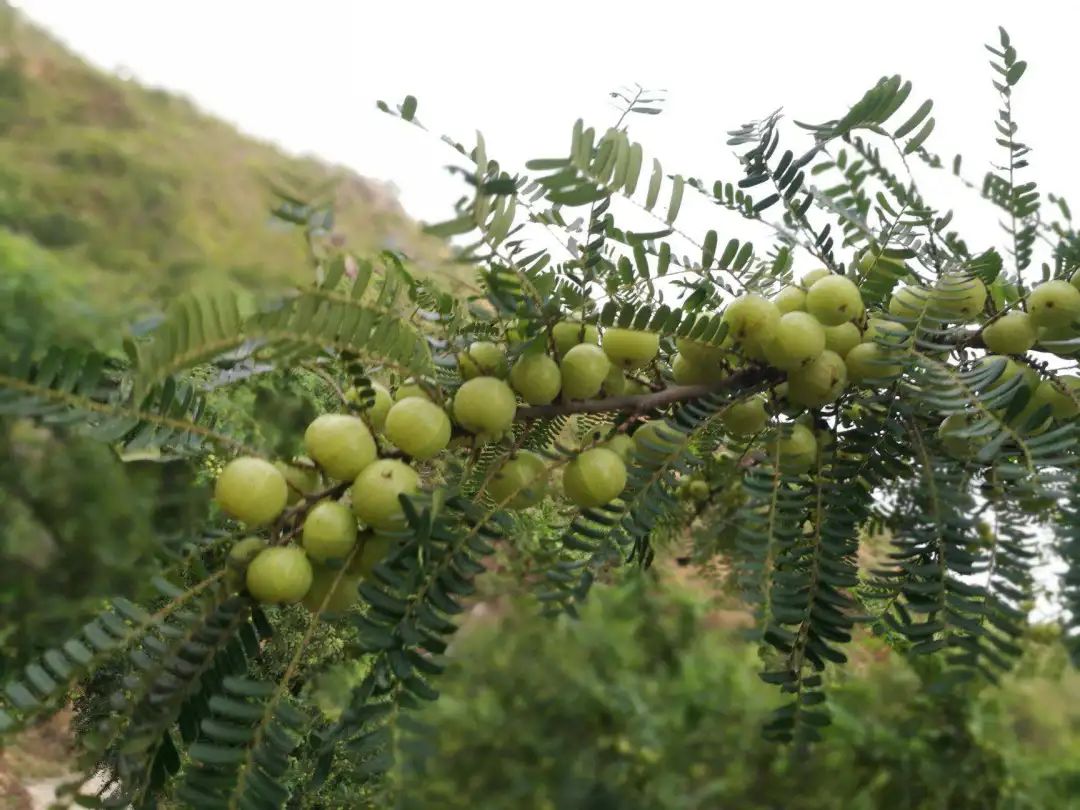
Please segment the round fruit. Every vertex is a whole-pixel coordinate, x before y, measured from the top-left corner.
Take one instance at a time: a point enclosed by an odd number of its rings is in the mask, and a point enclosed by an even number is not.
[[[356,519],[347,507],[335,501],[325,500],[316,504],[309,512],[304,521],[302,532],[302,545],[311,559],[321,562],[331,559],[345,559],[355,544],[357,535]]]
[[[1070,327],[1060,327],[1042,328],[1038,330],[1038,345],[1040,350],[1050,352],[1063,357],[1068,357],[1080,354],[1080,333]]]
[[[541,353],[529,353],[521,356],[515,363],[510,373],[510,380],[513,387],[524,400],[531,405],[543,405],[551,403],[558,395],[562,385],[562,376],[557,363],[550,357]]]
[[[401,494],[413,494],[419,491],[419,476],[409,465],[397,460],[385,459],[374,462],[359,474],[351,487],[352,508],[355,515],[364,523],[374,529],[387,531],[401,529],[406,526],[405,514],[399,498]]]
[[[320,477],[318,471],[314,466],[290,464],[277,460],[274,465],[282,474],[286,481],[288,489],[287,504],[291,505],[296,503],[305,495],[317,491],[320,484]]]
[[[1070,325],[1080,317],[1080,289],[1063,280],[1051,280],[1038,285],[1030,293],[1027,300],[1027,310],[1035,327],[1062,327]]]
[[[660,455],[665,456],[674,453],[682,444],[682,435],[672,428],[663,419],[646,422],[635,431],[632,437],[635,455],[641,458],[654,457]]]
[[[831,271],[826,268],[819,268],[809,272],[802,277],[800,284],[803,288],[807,290],[811,287],[818,281],[832,275]]]
[[[687,492],[690,498],[699,501],[704,501],[708,499],[711,493],[709,486],[704,480],[696,479],[689,482],[687,488]]]
[[[949,320],[961,322],[970,321],[984,309],[987,297],[987,289],[980,279],[953,274],[949,274],[940,278],[931,295],[932,302],[937,311],[946,315]]]
[[[1072,375],[1065,375],[1052,380],[1045,380],[1038,385],[1032,396],[1031,402],[1040,405],[1050,405],[1052,417],[1056,419],[1068,419],[1080,414],[1080,377]]]
[[[255,557],[267,547],[267,541],[261,537],[250,536],[238,540],[230,549],[227,557],[226,564],[229,568],[238,571],[244,571]]]
[[[820,407],[839,398],[847,384],[847,371],[844,359],[836,353],[826,349],[811,363],[797,370],[790,372],[788,376],[788,398],[795,403],[810,407]]]
[[[625,395],[639,396],[648,394],[652,391],[647,385],[635,379],[627,378],[624,391]]]
[[[903,325],[895,321],[882,318],[870,318],[867,323],[867,327],[863,335],[863,342],[883,344],[888,347],[894,347],[901,348],[907,345],[911,332]]]
[[[900,277],[908,272],[902,260],[884,255],[879,251],[869,248],[861,253],[858,259],[858,266],[864,275],[877,270],[884,270],[888,272],[894,277]]]
[[[598,394],[610,369],[611,363],[607,356],[600,347],[590,343],[574,345],[564,355],[560,366],[562,377],[562,387],[564,396],[570,399],[588,399]]]
[[[398,387],[394,394],[394,401],[397,402],[413,397],[430,400],[430,397],[424,389],[418,384],[414,382],[405,382]]]
[[[446,448],[451,436],[451,423],[444,410],[428,400],[412,397],[395,403],[387,415],[385,427],[386,438],[403,452],[415,459],[422,460],[430,459]]]
[[[806,297],[806,311],[818,319],[820,323],[826,326],[835,326],[861,317],[864,307],[859,287],[847,277],[838,275],[831,275],[817,281],[808,291]]]
[[[729,304],[723,314],[723,322],[728,325],[728,331],[725,341],[737,344],[747,356],[759,360],[763,355],[765,345],[773,336],[781,318],[780,312],[776,305],[755,294],[747,294],[737,298]]]
[[[627,384],[627,379],[621,368],[615,365],[611,365],[602,385],[602,390],[605,396],[617,396],[626,392]]]
[[[843,357],[855,346],[862,342],[862,334],[854,323],[849,322],[825,328],[825,348]]]
[[[472,343],[467,350],[458,354],[459,372],[464,380],[469,380],[479,376],[487,376],[504,378],[508,372],[507,361],[503,352],[496,344],[486,341],[478,341]]]
[[[848,378],[853,383],[865,383],[872,380],[875,384],[885,385],[889,383],[902,372],[903,367],[892,359],[892,352],[877,343],[862,343],[851,349],[844,359]]]
[[[710,369],[704,368],[694,363],[678,352],[672,359],[672,373],[674,381],[680,385],[704,384],[713,381],[720,375],[721,371],[720,367],[715,367],[715,373]]]
[[[288,497],[288,487],[285,478],[279,469],[269,462],[255,457],[240,457],[229,462],[222,471],[215,484],[215,500],[226,514],[252,527],[266,525],[278,517],[285,508]]]
[[[996,376],[988,383],[984,383],[983,393],[987,393],[998,389],[1018,375],[1022,375],[1022,380],[1014,391],[1018,391],[1020,386],[1026,386],[1032,389],[1040,383],[1037,373],[1025,364],[1018,363],[1012,359],[1001,355],[986,355],[975,363],[974,370],[985,371],[994,369]]]
[[[624,462],[629,460],[634,450],[634,442],[633,438],[625,433],[618,433],[599,446],[615,452]]]
[[[358,587],[360,578],[336,569],[318,566],[314,568],[312,583],[301,603],[312,613],[335,614],[346,612],[358,601]]]
[[[332,478],[338,480],[350,480],[377,458],[377,446],[370,430],[363,420],[358,417],[339,414],[326,414],[318,417],[308,426],[304,438],[307,454]]]
[[[359,538],[360,548],[359,552],[355,554],[346,569],[348,575],[360,577],[370,577],[376,564],[384,560],[392,551],[396,542],[394,538],[390,536],[365,532]]]
[[[773,337],[765,346],[765,356],[769,363],[779,369],[791,371],[809,363],[821,354],[825,347],[825,332],[819,321],[813,316],[805,312],[791,312],[782,316],[774,331]]]
[[[949,455],[956,459],[963,460],[973,457],[978,451],[981,445],[985,443],[985,438],[958,434],[966,432],[970,428],[969,419],[965,414],[954,414],[949,416],[940,424],[937,434],[944,448]]]
[[[599,341],[599,333],[596,327],[592,325],[584,325],[577,321],[565,321],[554,324],[552,334],[559,356],[565,355],[574,345],[583,344],[596,345]]]
[[[602,348],[612,362],[624,369],[637,369],[647,364],[657,355],[659,348],[659,337],[656,333],[640,330],[611,327],[607,329],[602,338]]]
[[[909,285],[903,285],[894,289],[889,302],[888,310],[891,315],[904,319],[914,319],[920,317],[928,301],[928,294],[923,288]]]
[[[378,383],[371,383],[371,388],[374,393],[374,401],[364,412],[372,426],[377,430],[382,430],[384,424],[388,413],[393,403],[393,399],[388,389],[384,386]]]
[[[598,507],[609,502],[618,496],[625,487],[627,474],[625,462],[614,452],[604,448],[595,448],[585,451],[567,465],[563,477],[563,486],[566,496],[579,507],[586,508]]]
[[[1023,354],[1033,347],[1037,337],[1035,328],[1030,317],[1026,312],[1014,311],[1005,314],[983,328],[982,335],[985,346],[991,352],[1002,354]]]
[[[806,297],[806,290],[794,285],[789,285],[781,289],[777,295],[773,298],[773,302],[782,314],[793,311],[801,311],[805,310]]]
[[[765,398],[761,396],[755,396],[746,400],[732,404],[721,414],[721,422],[724,428],[730,433],[737,436],[748,436],[753,435],[763,430],[768,421],[768,414],[765,409]]]
[[[542,457],[529,451],[522,450],[513,458],[505,462],[492,478],[487,487],[488,495],[496,502],[514,509],[530,507],[540,502],[546,493],[547,475],[546,465]]]
[[[676,339],[676,347],[679,353],[693,364],[703,367],[707,367],[720,364],[725,355],[725,351],[719,347],[681,337]]]
[[[456,393],[453,404],[454,417],[461,426],[470,432],[488,437],[497,437],[504,433],[511,427],[516,410],[516,400],[512,389],[503,381],[493,377],[477,377],[463,384]]]
[[[795,423],[790,426],[790,430],[782,432],[775,442],[773,453],[779,455],[779,463],[782,469],[795,472],[808,470],[815,462],[818,448],[816,439],[812,430],[803,424]]]
[[[311,564],[303,551],[296,546],[280,546],[265,549],[253,559],[247,569],[246,580],[247,589],[255,599],[263,603],[291,604],[300,601],[306,594],[311,586],[313,578],[313,570]]]

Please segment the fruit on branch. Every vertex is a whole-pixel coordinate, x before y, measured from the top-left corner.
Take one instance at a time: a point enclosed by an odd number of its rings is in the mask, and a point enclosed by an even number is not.
[[[895,317],[907,320],[920,318],[928,302],[929,294],[924,288],[912,285],[903,285],[894,289],[888,304],[888,312]]]
[[[384,560],[392,551],[396,542],[394,538],[387,535],[374,533],[369,531],[361,534],[358,539],[359,549],[346,568],[346,573],[351,576],[366,578],[371,576],[375,565]]]
[[[984,309],[987,298],[987,290],[984,283],[979,279],[958,274],[947,274],[939,279],[931,295],[931,301],[937,314],[944,314],[947,320],[964,323],[972,320]]]
[[[394,391],[394,401],[397,402],[411,397],[415,397],[430,400],[430,396],[420,385],[415,382],[410,380],[403,383]]]
[[[650,393],[651,389],[644,383],[638,380],[627,377],[624,390],[624,394],[638,396]]]
[[[780,428],[780,433],[774,441],[771,449],[770,458],[778,457],[780,468],[792,472],[802,472],[807,470],[815,463],[818,450],[818,444],[813,431],[802,423],[793,423],[788,427]]]
[[[793,311],[804,311],[806,302],[806,291],[798,286],[793,285],[789,285],[782,288],[772,300],[781,314]]]
[[[602,393],[606,396],[616,396],[624,394],[627,388],[627,379],[621,368],[615,365],[611,365],[602,385]]]
[[[304,441],[307,453],[330,478],[343,481],[352,479],[377,458],[377,448],[375,439],[365,422],[359,417],[340,414],[324,414],[312,421],[305,432]]]
[[[860,253],[858,260],[858,267],[864,275],[873,271],[878,268],[887,270],[896,277],[908,273],[903,260],[885,255],[880,249],[868,248]]]
[[[1015,394],[1022,387],[1033,388],[1039,384],[1038,374],[1029,366],[1023,363],[1019,363],[1008,357],[1001,355],[985,355],[976,362],[974,368],[978,370],[994,370],[997,374],[984,386],[983,393],[991,392],[999,389],[1014,378],[1020,375],[1021,379],[1016,388],[1011,389]],[[1000,403],[997,407],[1004,407]]]
[[[215,500],[225,513],[251,527],[259,527],[270,523],[278,517],[285,508],[288,497],[288,487],[284,476],[279,469],[269,462],[256,457],[240,457],[231,461],[224,467],[215,484]]]
[[[382,430],[388,413],[393,403],[393,399],[389,391],[385,386],[373,382],[370,387],[374,393],[374,400],[370,407],[363,411],[372,426],[377,430]]]
[[[613,364],[626,371],[643,367],[656,357],[659,349],[659,334],[641,330],[612,327],[606,330],[602,338],[602,348]]]
[[[247,589],[254,598],[262,603],[281,604],[290,604],[298,602],[305,596],[311,586],[313,578],[313,569],[305,553],[297,546],[278,546],[265,549],[253,559],[247,569],[246,580]]]
[[[1052,280],[1040,284],[1031,291],[1027,299],[1027,310],[1030,315],[1032,323],[1037,327],[1065,327],[1080,319],[1080,289],[1063,280]]]
[[[863,337],[857,326],[852,321],[835,326],[825,327],[825,348],[837,354],[841,357],[845,357],[852,348],[862,342]]]
[[[599,393],[611,365],[607,356],[599,346],[589,343],[572,346],[564,355],[560,367],[562,378],[562,389],[564,397],[571,399],[586,399],[594,397]]]
[[[356,519],[348,507],[338,502],[330,500],[323,500],[313,506],[304,520],[302,531],[302,544],[309,557],[313,560],[321,562],[331,559],[345,559],[355,544],[357,536],[357,528]]]
[[[567,465],[563,475],[563,488],[567,498],[579,507],[590,508],[601,506],[616,498],[624,489],[627,477],[626,466],[622,459],[614,452],[605,448],[594,448],[583,452]]]
[[[765,397],[761,395],[756,395],[740,402],[736,402],[725,409],[720,417],[721,423],[726,431],[736,436],[750,436],[758,433],[764,429],[768,421],[769,416],[765,408]]]
[[[764,355],[764,346],[773,336],[781,318],[781,314],[775,304],[755,294],[750,293],[738,297],[729,304],[723,314],[723,321],[728,327],[725,344],[734,344],[747,356],[754,359],[762,359]]]
[[[530,507],[540,502],[546,493],[547,479],[546,463],[542,457],[530,451],[521,450],[512,458],[503,463],[487,485],[487,493],[492,500],[507,507],[518,509]]]
[[[1080,333],[1069,326],[1064,327],[1054,327],[1038,329],[1038,340],[1037,344],[1040,350],[1050,352],[1059,356],[1068,357],[1080,354]],[[1076,342],[1070,346],[1071,340]]]
[[[814,408],[823,406],[839,398],[847,384],[848,377],[844,359],[836,353],[827,349],[808,364],[788,374],[788,399],[795,403]]]
[[[386,438],[394,445],[412,458],[420,460],[430,459],[446,448],[451,436],[451,422],[444,410],[428,400],[412,397],[394,404],[387,415],[385,429]]]
[[[883,386],[891,383],[903,370],[903,366],[897,362],[893,351],[884,347],[880,344],[864,342],[853,348],[844,359],[849,381],[858,384],[872,383],[877,386]]]
[[[625,433],[617,433],[609,439],[599,445],[616,453],[624,462],[628,462],[634,451],[634,441],[632,437]]]
[[[453,409],[455,420],[466,430],[472,433],[481,435],[485,440],[496,438],[511,428],[516,410],[516,400],[513,390],[503,381],[493,377],[476,377],[463,384],[454,396]]]
[[[308,459],[300,459],[308,464],[289,464],[282,461],[274,461],[274,466],[281,472],[285,479],[288,487],[287,504],[292,505],[298,502],[302,497],[318,490],[321,482],[318,470],[312,465]]]
[[[965,435],[971,426],[968,415],[963,414],[952,414],[942,421],[937,432],[938,437],[947,454],[959,460],[966,460],[976,455],[981,445],[985,443],[986,438]]]
[[[723,370],[719,366],[703,367],[693,362],[679,352],[672,359],[671,367],[673,378],[676,384],[683,385],[706,384],[720,379],[723,375]]]
[[[799,282],[804,290],[809,290],[816,282],[834,274],[827,268],[817,268],[806,273]]]
[[[481,376],[505,378],[508,372],[507,358],[501,348],[492,342],[484,341],[478,341],[472,343],[467,350],[458,354],[459,372],[463,380],[469,380]]]
[[[595,345],[599,343],[599,333],[597,327],[592,325],[584,325],[578,321],[563,321],[553,325],[552,334],[558,354],[563,357],[573,346],[580,344]]]
[[[982,329],[982,338],[987,350],[994,353],[1012,355],[1025,353],[1034,346],[1037,334],[1029,314],[1020,310],[1006,313],[989,324]]]
[[[873,317],[868,320],[866,329],[863,335],[863,342],[883,344],[888,347],[900,348],[907,346],[910,336],[910,332],[903,324],[885,318]]]
[[[771,339],[765,345],[765,357],[771,365],[782,370],[791,371],[807,364],[819,356],[825,347],[825,337],[824,328],[814,316],[805,312],[790,312],[781,317],[773,332]]]
[[[358,589],[360,577],[338,569],[314,565],[312,583],[301,603],[312,613],[320,611],[325,614],[335,614],[347,612],[359,599]]]
[[[703,502],[708,500],[711,493],[708,483],[698,477],[685,482],[680,488],[680,494],[689,499],[699,502]]]
[[[267,541],[261,537],[249,536],[235,542],[230,549],[226,559],[227,581],[234,587],[238,588],[244,582],[247,569],[253,559],[267,547]]]
[[[831,275],[815,282],[807,291],[805,304],[806,312],[814,316],[824,326],[836,326],[861,317],[864,311],[864,306],[859,288],[847,276]]]
[[[1052,417],[1059,420],[1071,418],[1080,414],[1080,377],[1073,375],[1064,375],[1052,380],[1043,380],[1035,389],[1032,395],[1031,403],[1050,406]]]
[[[357,476],[351,488],[352,510],[358,519],[376,531],[391,531],[404,529],[407,524],[403,507],[399,499],[401,494],[410,495],[419,492],[419,476],[413,468],[401,461],[393,459],[381,459],[368,466]]]
[[[700,342],[684,337],[676,338],[676,346],[678,353],[695,365],[701,367],[710,367],[722,363],[726,353],[721,347]]]
[[[562,386],[562,375],[556,361],[547,355],[540,353],[527,353],[518,358],[510,373],[510,381],[515,391],[530,405],[545,405],[551,403],[558,395]]]
[[[663,418],[643,423],[635,432],[632,437],[634,445],[634,455],[641,459],[647,459],[659,456],[669,456],[677,452],[682,444],[683,438],[681,434],[669,426]]]

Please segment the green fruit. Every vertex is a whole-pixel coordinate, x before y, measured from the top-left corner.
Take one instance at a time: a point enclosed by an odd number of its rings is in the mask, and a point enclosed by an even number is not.
[[[246,578],[247,589],[256,600],[263,603],[289,604],[298,602],[306,595],[313,581],[313,570],[311,564],[303,551],[295,546],[279,546],[265,549],[253,559],[247,569]]]
[[[633,438],[625,433],[617,433],[600,446],[615,452],[624,462],[628,461],[634,450],[634,442]]]
[[[323,563],[329,559],[345,559],[355,544],[357,536],[357,526],[355,517],[347,507],[335,501],[325,500],[316,504],[309,512],[304,521],[302,532],[302,545],[310,558]]]
[[[903,366],[894,360],[892,351],[876,343],[862,343],[850,350],[844,359],[849,381],[857,384],[870,383],[882,386],[890,383],[903,371]]]
[[[624,490],[627,475],[626,466],[622,459],[613,451],[603,448],[595,448],[585,451],[567,465],[563,477],[563,486],[566,496],[579,507],[588,508],[602,506],[615,498]]]
[[[788,398],[795,403],[810,407],[821,407],[839,398],[847,384],[847,371],[844,359],[836,353],[826,349],[817,358],[807,365],[788,374]]]
[[[1040,350],[1050,352],[1063,357],[1068,357],[1080,354],[1080,334],[1070,326],[1038,329],[1038,345]],[[1071,340],[1076,342],[1070,345]]]
[[[397,402],[413,397],[430,400],[430,396],[427,393],[419,384],[410,381],[404,383],[397,388],[394,394],[394,401]]]
[[[529,451],[522,450],[513,458],[505,462],[493,476],[487,487],[487,492],[491,499],[495,502],[514,509],[527,508],[540,502],[546,493],[547,475],[546,465],[542,457]]]
[[[320,483],[319,471],[313,466],[290,464],[277,460],[273,465],[282,473],[288,487],[287,504],[292,505],[298,502],[302,497],[318,490]]]
[[[562,386],[562,376],[558,364],[549,356],[539,353],[529,353],[521,356],[515,363],[510,373],[510,380],[513,387],[522,398],[530,405],[543,405],[551,403],[558,395]]]
[[[887,347],[904,348],[910,339],[910,332],[903,324],[883,318],[870,318],[867,323],[867,328],[863,335],[863,342],[881,344]]]
[[[769,363],[779,369],[791,371],[807,364],[819,356],[825,347],[825,332],[819,321],[813,316],[804,312],[791,312],[782,316],[774,331],[772,339],[765,345],[765,356]]]
[[[978,360],[974,366],[975,370],[984,371],[993,368],[998,370],[996,376],[988,383],[984,383],[983,393],[997,390],[1018,375],[1022,375],[1022,382],[1018,385],[1033,388],[1039,384],[1039,378],[1037,373],[1025,364],[1018,363],[1011,358],[1000,355],[987,355]]]
[[[903,285],[894,289],[888,305],[888,312],[895,317],[907,320],[919,318],[922,314],[929,297],[927,291],[920,287],[909,285]]]
[[[1035,328],[1027,312],[1013,311],[1000,317],[983,328],[982,335],[984,343],[988,351],[1001,354],[1023,354],[1033,347],[1037,337]]]
[[[985,443],[985,438],[962,435],[956,435],[967,430],[970,426],[967,416],[963,414],[954,414],[949,416],[940,424],[937,434],[946,452],[954,458],[961,460],[968,459],[976,455],[981,445]]]
[[[704,368],[694,363],[678,352],[672,359],[672,374],[675,382],[680,385],[706,384],[717,380],[723,373],[721,367]]]
[[[1051,380],[1044,380],[1036,388],[1032,396],[1031,402],[1040,405],[1050,405],[1052,417],[1056,419],[1068,419],[1080,414],[1080,377],[1073,375],[1064,375]]]
[[[386,420],[387,415],[393,403],[393,399],[388,389],[384,386],[378,383],[371,383],[371,388],[374,393],[374,400],[372,405],[363,412],[367,417],[371,425],[377,430],[382,430]]]
[[[624,391],[624,395],[637,396],[645,395],[651,393],[651,389],[646,385],[638,380],[627,378]]]
[[[790,285],[781,289],[777,295],[773,298],[773,302],[782,314],[793,311],[805,311],[806,291],[798,286]]]
[[[366,578],[371,576],[375,565],[384,560],[392,551],[396,543],[395,539],[386,535],[365,532],[359,538],[360,549],[353,557],[346,570],[348,575]]]
[[[463,384],[458,390],[454,398],[453,409],[455,420],[465,429],[474,434],[481,434],[486,437],[498,437],[507,431],[512,425],[517,406],[513,390],[503,381],[493,377],[477,377]]]
[[[314,567],[312,583],[301,603],[312,613],[337,614],[346,612],[358,602],[358,586],[361,578],[336,569],[323,567]]]
[[[773,336],[781,318],[780,312],[776,305],[755,294],[747,294],[737,298],[730,303],[723,313],[723,322],[729,327],[725,341],[737,345],[748,357],[759,359],[763,356],[764,346]]]
[[[817,281],[808,291],[806,297],[806,312],[814,316],[823,326],[836,326],[861,317],[864,311],[864,306],[859,288],[847,276],[831,275]]]
[[[931,299],[937,314],[943,313],[948,321],[967,322],[973,319],[984,309],[987,297],[987,289],[980,279],[953,274],[949,274],[940,279],[931,294]]]
[[[358,417],[339,414],[326,414],[316,418],[305,431],[304,442],[307,453],[329,477],[338,480],[350,480],[377,458],[377,446],[370,430],[363,420]]]
[[[901,277],[908,272],[902,260],[884,255],[879,251],[868,248],[859,255],[858,266],[864,275],[879,270],[884,270],[894,277]]]
[[[687,492],[690,498],[699,502],[707,500],[710,496],[710,489],[708,484],[702,480],[697,479],[689,482],[687,488]]]
[[[610,360],[600,347],[592,344],[580,344],[570,348],[563,357],[560,367],[562,378],[563,395],[569,399],[586,399],[594,397],[599,393],[611,365]]]
[[[1070,325],[1080,317],[1080,289],[1063,280],[1051,280],[1038,285],[1030,293],[1027,300],[1027,310],[1035,327],[1062,327]]]
[[[583,326],[581,322],[575,321],[564,321],[555,324],[552,330],[552,335],[559,355],[563,356],[574,346],[580,344],[596,345],[599,341],[599,333],[596,327],[592,325]]]
[[[226,514],[252,527],[263,526],[275,520],[285,508],[288,497],[288,488],[285,478],[279,469],[269,462],[255,457],[240,457],[229,462],[222,471],[215,484],[215,500]]]
[[[640,458],[646,458],[669,455],[677,451],[682,444],[683,438],[681,434],[672,428],[662,419],[646,422],[635,431],[632,437],[634,444],[634,455]]]
[[[802,277],[800,284],[807,291],[818,281],[829,276],[833,275],[829,269],[825,268],[819,268],[809,272]]]
[[[812,430],[803,424],[795,423],[790,426],[790,430],[783,430],[774,442],[772,448],[773,457],[779,455],[779,464],[782,469],[794,472],[806,471],[815,463],[818,450],[817,440]]]
[[[756,434],[764,429],[768,421],[769,416],[765,409],[765,398],[759,395],[731,405],[726,408],[721,415],[721,422],[726,431],[736,436],[748,436]]]
[[[659,337],[656,333],[640,330],[610,327],[606,330],[602,338],[602,347],[612,363],[624,369],[634,369],[643,367],[656,357],[659,349]]]
[[[854,323],[848,322],[841,325],[825,327],[825,348],[843,357],[855,346],[862,342],[862,334]]]
[[[423,460],[430,459],[446,448],[451,436],[451,423],[445,412],[439,407],[428,400],[412,397],[394,404],[387,415],[384,431],[387,439],[402,451],[414,459]]]
[[[364,523],[373,529],[387,531],[403,529],[407,525],[403,508],[398,496],[413,494],[419,491],[419,476],[410,466],[398,460],[384,459],[372,463],[358,475],[351,488],[352,509],[355,515]]]
[[[485,341],[478,341],[471,344],[467,350],[458,354],[459,372],[464,380],[468,380],[481,376],[504,378],[508,372],[507,360],[502,350],[496,344]]]
[[[245,571],[253,559],[267,547],[267,541],[261,537],[249,536],[239,540],[230,548],[226,562],[227,567],[235,571]]]
[[[627,378],[621,369],[615,365],[611,365],[602,385],[602,390],[605,396],[619,396],[626,392],[627,384]]]
[[[708,367],[721,364],[726,353],[722,348],[681,337],[676,339],[676,346],[678,353],[695,365],[702,367]]]

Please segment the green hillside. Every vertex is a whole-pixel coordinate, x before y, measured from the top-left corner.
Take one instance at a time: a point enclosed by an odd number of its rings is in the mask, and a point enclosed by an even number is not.
[[[48,308],[66,316],[129,314],[196,286],[231,284],[260,289],[307,280],[310,270],[300,232],[270,218],[276,186],[307,200],[317,194],[332,200],[336,216],[333,238],[359,253],[392,246],[420,259],[420,270],[434,273],[440,245],[421,236],[388,190],[343,168],[288,155],[198,111],[188,100],[95,70],[5,4],[0,4],[0,294],[11,302],[17,289],[32,299],[47,298]],[[32,311],[21,306],[14,311],[22,320]]]

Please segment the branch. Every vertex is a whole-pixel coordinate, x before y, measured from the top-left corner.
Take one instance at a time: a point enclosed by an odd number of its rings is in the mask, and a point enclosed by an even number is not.
[[[560,415],[580,413],[622,412],[641,413],[667,406],[676,402],[700,398],[708,395],[735,390],[756,388],[781,381],[785,376],[775,369],[758,367],[741,371],[714,383],[706,384],[671,386],[661,391],[642,395],[630,395],[588,400],[578,400],[547,405],[518,408],[514,421],[528,421]]]

